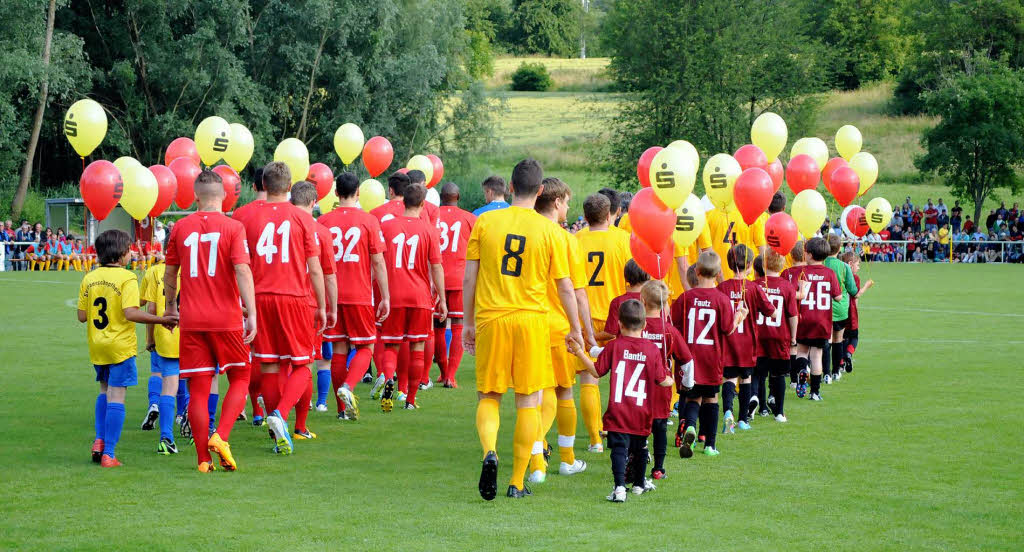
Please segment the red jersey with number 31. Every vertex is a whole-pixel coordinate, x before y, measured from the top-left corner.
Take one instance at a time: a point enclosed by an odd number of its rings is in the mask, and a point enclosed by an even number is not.
[[[385,263],[387,267],[391,306],[398,308],[432,308],[430,265],[442,263],[436,228],[431,227],[425,220],[402,215],[383,222],[381,228],[387,249],[385,255]]]
[[[234,269],[234,265],[251,263],[243,225],[220,213],[212,212],[198,212],[189,215],[176,223],[172,229],[166,252],[166,264],[180,267],[180,283],[179,296],[180,328],[184,331],[234,331],[242,329],[242,312]]]
[[[373,305],[371,281],[371,272],[372,268],[371,255],[384,252],[385,246],[377,218],[359,208],[353,207],[340,207],[322,216],[317,221],[328,228],[330,234],[334,260],[338,283],[338,303],[344,305]]]
[[[642,338],[623,336],[610,340],[599,355],[595,367],[600,377],[610,373],[608,406],[603,417],[604,430],[634,435],[649,435],[654,415],[654,394],[656,385],[668,377],[661,352],[653,342]]]
[[[723,351],[724,341],[732,328],[734,318],[732,305],[728,297],[716,288],[695,288],[688,290],[673,303],[672,310],[673,324],[684,337],[694,360],[694,382],[698,385],[718,385],[722,384],[723,366]]]
[[[466,247],[477,216],[456,206],[440,206],[440,218],[437,224],[440,237],[440,246],[442,258],[442,264],[445,276],[445,290],[462,290],[466,259]]]
[[[250,252],[256,294],[285,295],[303,297],[311,293],[306,262],[308,258],[319,256],[314,220],[311,215],[286,202],[263,203],[254,209],[243,219]]]

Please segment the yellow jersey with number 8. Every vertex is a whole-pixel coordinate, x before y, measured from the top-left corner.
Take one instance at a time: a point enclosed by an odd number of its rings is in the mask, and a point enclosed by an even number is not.
[[[140,296],[142,301],[154,303],[156,308],[155,314],[159,316],[163,315],[165,309],[164,286],[163,280],[167,265],[161,262],[148,268],[143,277],[140,287]],[[179,331],[177,326],[171,331],[160,325],[154,325],[154,338],[157,354],[165,358],[179,358]],[[180,271],[178,281],[180,290]]]
[[[78,309],[86,312],[87,337],[91,362],[96,365],[104,365],[117,364],[137,355],[137,341],[135,324],[125,319],[124,308],[139,307],[139,287],[135,274],[121,267],[100,267],[85,275],[80,286]]]

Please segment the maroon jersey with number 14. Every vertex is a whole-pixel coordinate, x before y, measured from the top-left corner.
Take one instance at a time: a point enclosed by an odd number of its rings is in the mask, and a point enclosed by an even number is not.
[[[650,434],[654,413],[654,402],[651,395],[660,382],[666,379],[667,375],[661,352],[653,342],[642,338],[623,336],[609,341],[598,357],[595,367],[600,377],[610,373],[608,405],[603,420],[604,430],[628,434],[645,436]]]

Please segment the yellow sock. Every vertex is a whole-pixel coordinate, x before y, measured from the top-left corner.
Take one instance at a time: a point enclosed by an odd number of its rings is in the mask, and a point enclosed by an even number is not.
[[[575,462],[574,447],[574,443],[577,424],[577,412],[574,400],[557,400],[557,407],[558,439],[560,461],[571,465]]]
[[[517,415],[514,435],[513,460],[513,472],[509,484],[520,489],[524,488],[524,479],[531,456],[531,452],[535,442],[540,421],[538,411],[536,407],[517,409]]]
[[[476,418],[476,425],[484,456],[490,451],[496,450],[496,443],[500,421],[499,410],[500,405],[499,401],[488,398],[478,400],[478,406]]]
[[[547,445],[546,436],[550,431],[555,419],[558,401],[556,393],[554,388],[544,389],[540,410],[541,420],[541,433],[545,446]]]
[[[600,388],[595,384],[582,384],[580,387],[580,408],[584,423],[589,433],[590,445],[602,444],[602,440],[600,435],[601,425]]]
[[[531,449],[531,455],[529,467],[529,472],[538,471],[546,471],[547,467],[543,454],[544,450],[544,434],[542,430],[543,423],[538,423],[536,437]],[[539,420],[543,419],[542,409],[544,405],[539,405],[535,409]]]
[[[679,401],[680,397],[678,393],[675,385],[671,386],[672,392],[672,397],[670,403],[670,405],[674,405]]]

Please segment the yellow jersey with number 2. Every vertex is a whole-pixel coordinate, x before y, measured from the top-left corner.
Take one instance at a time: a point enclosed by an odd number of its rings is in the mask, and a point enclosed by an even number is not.
[[[137,355],[137,341],[135,324],[125,319],[124,308],[139,307],[139,287],[135,274],[121,267],[100,267],[86,274],[81,282],[78,303],[78,309],[86,312],[87,337],[91,362],[95,365],[104,365],[117,364]]]
[[[626,285],[623,272],[625,264],[633,257],[629,247],[630,233],[616,227],[609,227],[608,230],[594,231],[588,228],[580,231],[576,234],[586,271],[586,291],[593,320],[602,324],[595,324],[595,331],[601,331],[606,320],[610,304],[613,299],[625,293]]]

